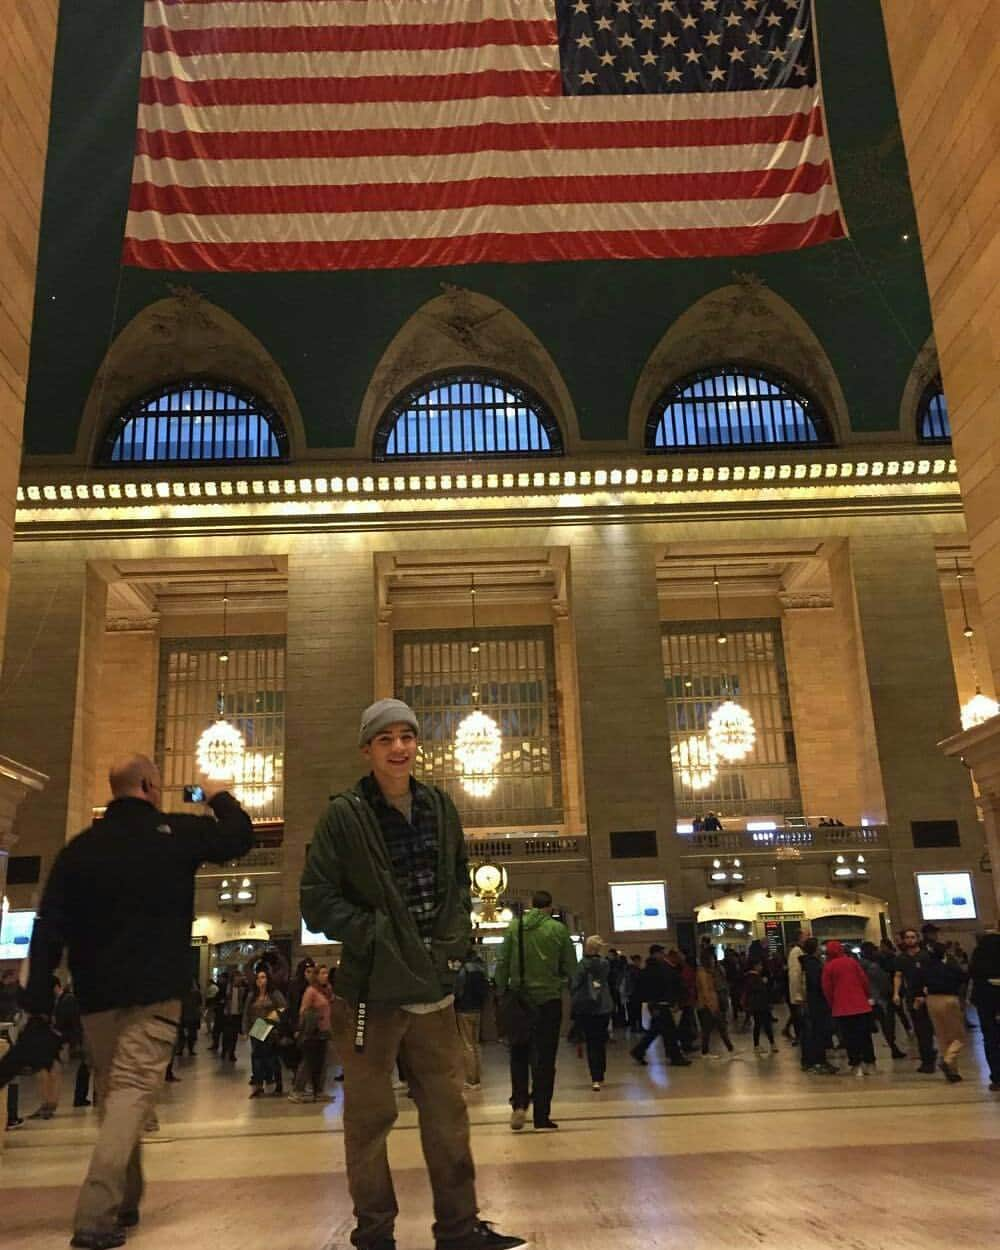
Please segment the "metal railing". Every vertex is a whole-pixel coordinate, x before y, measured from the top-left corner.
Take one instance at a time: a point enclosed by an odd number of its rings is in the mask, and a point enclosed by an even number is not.
[[[237,873],[266,872],[280,872],[284,865],[284,855],[282,847],[255,847],[244,856],[238,859],[230,861],[223,865],[204,864],[199,867],[197,876],[224,876]]]
[[[781,828],[773,830],[700,832],[689,835],[678,835],[689,847],[692,852],[740,852],[767,851],[784,847],[809,850],[837,849],[845,847],[873,848],[885,844],[889,827],[882,825],[856,827],[840,826],[809,828]]]
[[[466,847],[470,860],[500,860],[584,857],[586,838],[557,836],[542,838],[521,837],[484,839],[466,838]]]

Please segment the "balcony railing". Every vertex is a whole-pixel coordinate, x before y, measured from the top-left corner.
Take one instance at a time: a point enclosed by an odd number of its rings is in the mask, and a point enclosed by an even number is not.
[[[781,848],[805,850],[839,849],[845,847],[876,848],[886,843],[889,827],[882,825],[867,826],[837,826],[810,828],[781,828],[773,830],[702,832],[679,836],[692,852],[765,852]]]
[[[283,847],[255,847],[244,856],[236,860],[228,861],[225,865],[203,864],[198,870],[198,876],[224,876],[241,873],[281,872],[284,865]]]
[[[517,837],[498,839],[466,839],[467,852],[471,860],[507,860],[555,858],[582,858],[585,853],[586,838],[557,836],[543,838]]]

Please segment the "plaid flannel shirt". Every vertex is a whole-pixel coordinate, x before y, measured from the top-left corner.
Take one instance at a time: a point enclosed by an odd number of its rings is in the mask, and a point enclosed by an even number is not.
[[[384,838],[397,884],[425,945],[430,949],[436,906],[438,835],[432,800],[426,789],[411,778],[412,811],[410,822],[386,798],[372,775],[362,782],[365,797],[374,811]]]

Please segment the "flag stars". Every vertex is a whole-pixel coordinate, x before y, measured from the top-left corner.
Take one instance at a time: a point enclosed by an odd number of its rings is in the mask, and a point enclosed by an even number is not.
[[[702,54],[695,49],[692,48],[687,51],[685,55],[687,62],[692,64],[696,63],[702,59]]]
[[[576,14],[588,14],[588,6],[585,0],[577,0],[573,10]]]
[[[755,65],[752,70],[753,77],[758,80],[766,80],[768,76],[767,69],[762,65]]]
[[[680,70],[675,67],[673,67],[663,73],[669,83],[676,83],[681,81],[683,76]]]
[[[696,28],[697,24],[697,19],[692,14],[688,14],[681,20],[681,25],[686,29]]]
[[[596,26],[597,28],[604,31],[610,31],[613,27],[613,22],[610,18],[603,16],[597,19]]]
[[[622,13],[629,13],[631,9],[631,4],[630,0],[618,0],[617,6],[617,10]]]
[[[674,47],[678,42],[678,37],[670,32],[665,35],[661,36],[661,44],[665,47]]]
[[[576,41],[578,47],[585,47],[589,48],[593,47],[594,38],[590,35],[585,33],[579,36]]]
[[[590,86],[595,85],[597,76],[595,71],[587,70],[579,75],[579,80],[581,84]]]
[[[659,7],[661,12],[666,13],[672,13],[676,11],[676,4],[675,0],[661,0]]]
[[[750,31],[747,36],[748,43],[754,45],[760,45],[762,42],[762,37],[760,33],[756,31]]]
[[[718,8],[718,0],[704,0],[702,7],[705,12],[715,12]]]
[[[766,15],[765,20],[767,25],[771,27],[780,26],[782,18],[778,14],[771,12]]]
[[[725,19],[727,27],[738,27],[741,25],[742,19],[737,13],[733,12],[727,14]]]
[[[808,75],[807,67],[801,63],[797,63],[794,67],[794,73],[798,76],[804,78]]]
[[[784,62],[787,57],[787,53],[785,49],[781,47],[776,47],[768,51],[772,59]]]
[[[648,15],[646,15],[640,18],[639,23],[640,28],[644,30],[650,30],[654,29],[656,24],[654,18]]]
[[[647,50],[641,58],[644,64],[649,65],[655,65],[657,61],[657,57],[651,50]]]
[[[635,44],[635,38],[630,34],[626,32],[618,37],[618,44],[623,47],[632,48]]]
[[[623,78],[626,83],[635,84],[639,82],[639,76],[638,72],[632,69],[628,69],[623,73]]]
[[[720,66],[716,66],[709,72],[709,77],[712,82],[719,82],[725,80],[726,75],[724,70]]]
[[[728,51],[729,60],[743,62],[745,55],[745,49],[738,47],[734,47]]]
[[[615,59],[613,54],[607,51],[598,58],[602,66],[613,66]]]
[[[716,31],[709,31],[705,37],[705,43],[709,46],[717,46],[721,44],[722,35]]]
[[[806,33],[805,29],[797,26],[794,26],[789,30],[788,37],[790,41],[796,41],[804,38]]]
[[[758,0],[744,0],[743,6],[745,10],[756,11],[759,6]]]

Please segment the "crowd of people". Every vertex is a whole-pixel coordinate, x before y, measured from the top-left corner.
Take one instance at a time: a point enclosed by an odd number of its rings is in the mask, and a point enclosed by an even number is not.
[[[363,710],[358,743],[368,771],[355,786],[333,797],[314,831],[301,883],[300,908],[306,926],[342,944],[336,974],[305,959],[291,975],[277,950],[227,972],[202,995],[189,973],[195,873],[202,862],[226,864],[246,854],[254,842],[251,822],[224,779],[201,778],[210,814],[163,813],[159,769],[144,755],[123,760],[110,771],[112,798],[103,816],[63,847],[46,881],[32,937],[26,987],[5,980],[0,1007],[21,1034],[0,1062],[0,1084],[8,1083],[8,1117],[19,1121],[16,1076],[37,1073],[40,1120],[56,1113],[63,1054],[76,1055],[79,1102],[96,1102],[101,1126],[75,1212],[71,1245],[81,1250],[113,1250],[140,1220],[143,1132],[155,1127],[156,1101],[179,1053],[195,1056],[204,1018],[221,1068],[235,1063],[242,1037],[249,1043],[250,1099],[284,1094],[284,1072],[292,1073],[291,1101],[323,1101],[331,1052],[342,1066],[345,1175],[355,1212],[355,1250],[393,1250],[397,1209],[387,1150],[402,1087],[414,1102],[433,1199],[435,1250],[517,1250],[525,1238],[500,1232],[479,1217],[467,1100],[482,1084],[480,1036],[492,999],[509,1053],[511,1130],[557,1131],[552,1109],[567,995],[572,1041],[586,1057],[595,1095],[605,1086],[609,1041],[618,1027],[632,1031],[631,1059],[644,1067],[657,1040],[674,1067],[735,1053],[734,1034],[749,1031],[760,1058],[776,1053],[780,1004],[788,1006],[783,1032],[809,1074],[834,1074],[831,1056],[840,1047],[859,1077],[874,1071],[873,1031],[881,1028],[894,1058],[906,1058],[898,1030],[916,1039],[921,1070],[958,1081],[970,984],[995,1092],[1000,1089],[1000,934],[985,935],[968,961],[929,926],[857,952],[801,933],[785,957],[753,942],[744,953],[703,943],[696,954],[652,945],[645,960],[607,949],[599,934],[586,939],[581,960],[545,889],[507,927],[492,981],[472,939],[469,863],[462,823],[447,793],[414,777],[420,727],[412,709],[397,699],[383,699]],[[67,963],[73,991],[60,972]]]

